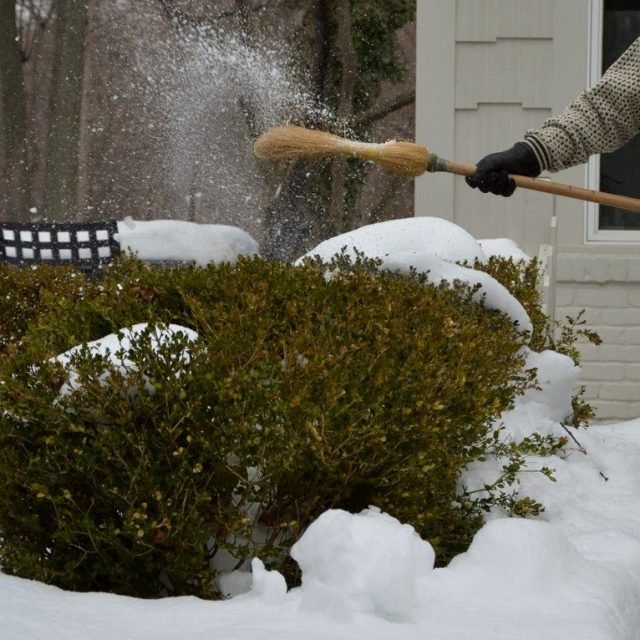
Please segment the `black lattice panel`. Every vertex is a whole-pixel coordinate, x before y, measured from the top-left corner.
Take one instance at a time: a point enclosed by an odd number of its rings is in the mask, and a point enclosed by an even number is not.
[[[84,271],[95,272],[121,251],[119,245],[114,238],[117,228],[117,221],[104,222],[72,223],[0,223],[0,261],[19,266],[40,263],[59,265],[64,264],[72,265]]]

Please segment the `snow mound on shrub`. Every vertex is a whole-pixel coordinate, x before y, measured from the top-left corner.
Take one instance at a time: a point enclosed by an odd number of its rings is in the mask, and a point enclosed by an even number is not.
[[[531,257],[523,251],[513,240],[506,238],[496,238],[494,239],[479,239],[477,241],[487,257],[493,257],[510,258],[517,262],[518,261],[531,262]]]
[[[395,258],[399,252],[418,258],[426,254],[451,262],[467,261],[472,263],[475,259],[486,261],[486,256],[475,238],[462,228],[449,221],[435,217],[412,217],[367,225],[329,239],[319,244],[301,258],[318,256],[324,261],[329,261],[345,247],[347,255],[355,259],[356,252],[364,252],[368,258]]]
[[[522,396],[517,397],[513,408],[505,412],[495,421],[494,428],[503,428],[503,440],[517,442],[537,434],[541,436],[568,437],[568,433],[563,427],[563,423],[572,413],[572,395],[579,382],[581,369],[568,356],[549,350],[538,353],[527,349],[524,353],[526,357],[525,369],[536,369],[537,387],[528,389]],[[549,485],[554,484],[550,494],[558,494],[558,488],[562,488],[563,500],[571,499],[570,495],[565,495],[564,490],[576,492],[575,487],[581,484],[567,467],[567,462],[556,455],[546,457],[528,456],[527,468],[533,469],[545,466],[553,468],[558,482],[549,484],[548,479],[540,474],[521,474],[518,489],[521,495],[534,498],[549,508]],[[491,456],[483,461],[475,461],[466,468],[462,482],[469,490],[478,491],[484,486],[493,484],[502,474],[503,460]],[[598,476],[592,464],[594,460],[590,457],[583,460],[581,470],[589,476]],[[582,441],[584,437],[581,432],[576,432],[577,440]],[[493,511],[492,517],[502,516],[498,509]]]
[[[60,395],[64,396],[78,389],[79,385],[77,373],[70,364],[71,359],[86,348],[90,354],[111,361],[124,376],[135,366],[132,360],[128,357],[134,344],[144,332],[149,329],[149,323],[140,323],[128,328],[122,329],[118,332],[85,344],[78,345],[59,355],[55,358],[68,370],[68,381],[61,387]],[[183,326],[174,324],[165,325],[159,324],[152,327],[148,336],[152,347],[155,351],[168,344],[180,334],[184,335],[192,343],[198,339],[198,334],[193,330]],[[190,357],[188,351],[184,350],[179,354],[175,370],[177,375],[181,369],[189,363]]]
[[[399,252],[392,258],[382,260],[382,268],[408,275],[412,268],[420,272],[428,272],[430,281],[437,283],[443,281],[452,282],[459,281],[464,282],[472,286],[480,285],[479,289],[473,296],[476,302],[483,300],[487,307],[501,311],[511,318],[524,331],[532,332],[532,323],[526,311],[519,301],[509,293],[507,289],[487,273],[452,263],[428,254],[417,255],[410,253]]]
[[[238,256],[250,256],[258,254],[258,243],[246,232],[235,226],[216,224],[199,224],[187,221],[167,220],[142,221],[126,218],[117,222],[118,232],[114,236],[123,251],[132,253],[142,260],[162,262],[171,261],[193,262],[202,266],[212,262],[217,263],[226,262],[235,263]]]
[[[369,258],[381,259],[383,269],[408,274],[412,269],[424,273],[428,272],[430,280],[435,283],[443,281],[453,282],[457,280],[472,285],[481,285],[475,296],[476,302],[483,298],[488,308],[499,310],[509,316],[522,330],[532,332],[532,325],[528,315],[520,302],[508,292],[506,288],[486,273],[456,264],[462,262],[473,264],[476,259],[485,263],[487,256],[476,239],[463,229],[450,221],[433,217],[416,217],[371,224],[324,241],[299,259],[298,264],[306,258],[317,256],[326,263],[345,249],[346,254],[353,258],[360,252]]]
[[[581,370],[570,357],[550,350],[539,353],[528,350],[526,354],[526,369],[536,368],[537,374],[537,388],[528,389],[523,396],[519,397],[513,409],[504,413],[501,418],[512,436],[518,439],[530,436],[534,432],[543,435],[560,435],[559,424],[565,421],[572,413],[572,394],[579,384]]]
[[[404,524],[375,508],[370,508],[358,514],[351,514],[341,510],[328,510],[312,523],[299,541],[292,547],[291,554],[302,570],[302,609],[310,611],[325,611],[339,618],[350,619],[352,612],[364,612],[395,620],[408,620],[418,602],[417,582],[432,572],[435,558],[434,551],[430,544],[422,540],[410,525]]]

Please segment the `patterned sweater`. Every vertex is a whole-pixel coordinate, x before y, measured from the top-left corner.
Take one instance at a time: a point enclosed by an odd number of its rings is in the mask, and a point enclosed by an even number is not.
[[[547,119],[539,129],[526,131],[525,140],[534,151],[542,170],[556,171],[585,162],[592,154],[615,151],[640,131],[640,37],[611,66],[596,85],[583,93],[558,116]]]

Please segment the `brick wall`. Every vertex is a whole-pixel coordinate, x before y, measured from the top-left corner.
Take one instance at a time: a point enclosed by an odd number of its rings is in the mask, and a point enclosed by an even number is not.
[[[595,409],[599,420],[626,420],[640,417],[640,257],[607,255],[590,256],[579,254],[561,254],[558,258],[555,291],[555,318],[561,320],[568,315],[575,316],[580,310],[585,309],[586,326],[598,332],[603,341],[603,345],[597,346],[581,342],[580,349],[582,356],[582,379],[587,389],[586,398]]]

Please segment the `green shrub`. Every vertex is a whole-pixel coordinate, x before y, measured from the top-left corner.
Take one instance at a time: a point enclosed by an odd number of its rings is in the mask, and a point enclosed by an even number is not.
[[[68,267],[17,269],[6,264],[0,264],[0,323],[0,355],[4,353],[9,345],[19,343],[30,322],[44,314],[52,302],[59,294],[76,300],[81,294],[84,278],[81,273]]]
[[[541,265],[536,259],[528,261],[516,260],[492,256],[484,263],[476,261],[473,267],[489,274],[507,289],[522,305],[530,317],[533,329],[528,345],[533,351],[540,352],[549,347],[551,337],[550,333],[549,318],[542,310],[542,298],[540,285]]]
[[[533,328],[528,346],[534,351],[539,352],[549,349],[568,356],[578,365],[580,364],[580,353],[577,346],[578,340],[582,338],[593,344],[598,345],[602,343],[600,336],[595,332],[585,328],[584,309],[576,317],[566,316],[562,322],[550,323],[549,318],[542,310],[542,299],[540,281],[542,273],[540,263],[535,259],[528,262],[514,260],[493,256],[485,263],[475,262],[474,268],[485,271],[503,285],[523,306],[529,315]],[[594,410],[584,398],[585,387],[581,386],[576,391],[572,400],[572,415],[567,416],[567,424],[576,427],[586,427],[595,416]]]
[[[0,369],[0,551],[3,571],[77,590],[103,590],[138,596],[158,596],[161,582],[171,594],[217,595],[210,563],[225,548],[241,560],[257,555],[288,573],[286,551],[311,521],[328,508],[362,509],[372,503],[413,526],[434,545],[440,564],[464,549],[482,523],[482,505],[457,497],[456,486],[461,469],[481,454],[493,422],[530,382],[521,357],[523,338],[505,315],[474,303],[468,286],[432,286],[418,277],[406,278],[374,271],[376,266],[362,261],[327,278],[324,269],[311,261],[300,267],[250,258],[233,265],[154,270],[133,259],[122,259],[105,271],[104,278],[56,288],[14,331],[21,341],[7,341]],[[127,371],[82,349],[70,361],[80,383],[75,393],[59,395],[68,374],[53,357],[69,348],[141,322],[180,324],[199,333],[196,344],[180,339],[153,350],[146,334],[135,341]],[[44,270],[5,273],[40,283],[61,281]]]

